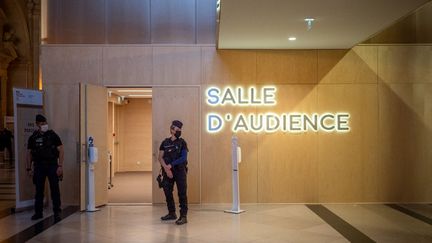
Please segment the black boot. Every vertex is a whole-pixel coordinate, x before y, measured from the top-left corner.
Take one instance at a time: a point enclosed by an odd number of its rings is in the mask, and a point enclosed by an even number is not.
[[[168,214],[162,217],[161,216],[161,220],[165,221],[168,220],[175,220],[177,219],[177,215],[174,213],[168,213]]]
[[[31,218],[31,220],[37,220],[43,218],[43,214],[41,213],[35,213]]]
[[[54,222],[58,222],[62,220],[61,219],[60,213],[54,213]]]
[[[180,217],[175,223],[178,225],[186,224],[187,223],[187,219],[186,215],[181,215]]]

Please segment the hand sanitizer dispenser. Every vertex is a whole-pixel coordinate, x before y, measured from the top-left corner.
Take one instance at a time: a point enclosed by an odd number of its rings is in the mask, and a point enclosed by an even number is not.
[[[93,138],[91,136],[89,139],[88,157],[88,162],[91,163],[96,163],[98,160],[98,149],[94,146],[93,142]]]

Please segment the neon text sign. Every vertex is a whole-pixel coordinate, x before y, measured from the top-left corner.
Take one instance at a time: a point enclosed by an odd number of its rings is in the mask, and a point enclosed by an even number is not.
[[[212,133],[216,133],[223,130],[226,123],[231,123],[231,132],[251,132],[258,133],[263,132],[267,133],[280,132],[296,133],[303,132],[316,132],[320,131],[329,132],[350,132],[349,124],[350,114],[346,112],[330,113],[324,113],[320,114],[316,113],[287,112],[278,114],[272,112],[247,114],[241,113],[234,115],[230,113],[223,114],[211,112],[206,115],[206,120],[205,124],[207,132]],[[277,88],[274,86],[265,86],[259,89],[252,87],[245,89],[241,87],[232,88],[228,87],[222,89],[215,87],[211,87],[206,90],[206,102],[210,107],[227,106],[253,106],[257,107],[266,106],[274,106],[277,104],[276,97]]]

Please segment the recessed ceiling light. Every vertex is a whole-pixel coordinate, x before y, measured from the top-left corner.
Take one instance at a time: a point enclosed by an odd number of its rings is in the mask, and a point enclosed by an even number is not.
[[[295,41],[296,39],[296,37],[289,37],[288,40],[291,41]]]
[[[308,31],[312,29],[312,25],[315,20],[315,18],[307,17],[309,18],[305,18],[304,20],[307,24],[307,29]]]

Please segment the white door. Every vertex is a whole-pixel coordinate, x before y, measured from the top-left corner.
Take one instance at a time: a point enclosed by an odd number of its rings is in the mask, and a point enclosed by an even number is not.
[[[94,146],[98,148],[98,160],[95,166],[94,172],[95,174],[95,205],[99,206],[107,204],[108,200],[108,163],[107,136],[108,110],[108,103],[107,90],[105,87],[86,84],[80,84],[80,117],[81,167],[81,189],[81,201],[80,205],[82,210],[84,210],[88,202],[88,192],[87,188],[88,168],[87,158],[88,138],[91,136],[94,140]]]

